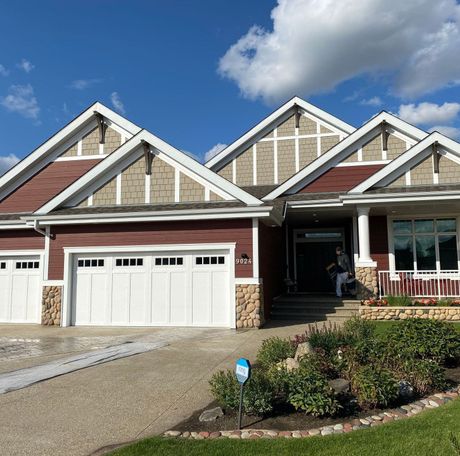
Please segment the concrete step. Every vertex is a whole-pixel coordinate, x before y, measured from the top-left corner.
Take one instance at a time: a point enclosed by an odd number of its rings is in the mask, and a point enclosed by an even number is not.
[[[285,318],[288,317],[292,319],[299,318],[305,318],[314,320],[327,319],[333,319],[338,318],[345,319],[349,319],[359,314],[358,312],[338,313],[334,312],[324,313],[308,313],[288,311],[279,312],[275,311],[272,311],[271,316],[275,319],[281,317]]]
[[[287,315],[273,315],[271,320],[282,321],[287,321],[299,323],[303,323],[307,324],[314,323],[330,322],[335,323],[343,323],[352,317],[347,318],[343,317],[333,316],[328,317],[323,315],[318,317],[307,317],[303,316],[286,314]]]
[[[359,308],[359,303],[346,303],[334,306],[330,304],[313,303],[309,303],[285,302],[281,303],[275,302],[272,307],[274,309],[288,309],[311,310],[326,311],[330,309],[335,309],[358,310]]]

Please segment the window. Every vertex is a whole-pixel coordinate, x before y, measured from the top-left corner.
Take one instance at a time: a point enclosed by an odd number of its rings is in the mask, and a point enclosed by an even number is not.
[[[115,262],[116,267],[126,267],[143,266],[143,258],[117,258]]]
[[[155,266],[182,266],[183,264],[183,257],[156,257],[155,260]]]
[[[418,219],[416,220],[397,220],[393,221],[394,244],[395,258],[395,266],[397,270],[454,270],[458,269],[457,237],[456,230],[456,219]]]
[[[104,259],[79,259],[78,262],[78,267],[87,268],[91,268],[104,267],[105,261]]]
[[[15,267],[17,269],[39,269],[39,262],[37,261],[17,261]],[[4,269],[2,266],[1,269]],[[6,263],[5,266],[6,268]]]
[[[6,262],[0,262],[0,269],[4,269],[2,270],[6,269]]]
[[[223,256],[200,256],[195,258],[195,264],[198,265],[215,265],[217,264],[221,265],[225,264],[225,257]]]

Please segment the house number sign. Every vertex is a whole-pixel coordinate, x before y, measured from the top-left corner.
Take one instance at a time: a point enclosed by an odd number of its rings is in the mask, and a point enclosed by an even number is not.
[[[236,264],[244,264],[244,265],[248,264],[252,264],[252,259],[250,258],[236,258]]]

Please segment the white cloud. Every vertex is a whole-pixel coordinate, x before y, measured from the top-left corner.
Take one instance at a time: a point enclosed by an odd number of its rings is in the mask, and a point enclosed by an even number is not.
[[[359,103],[362,105],[376,107],[383,105],[383,102],[381,98],[377,96],[375,96],[373,97],[368,99],[364,99]]]
[[[408,122],[417,125],[434,125],[440,123],[448,123],[454,120],[460,111],[460,103],[445,103],[441,105],[438,105],[434,103],[422,102],[417,105],[415,104],[406,104],[400,105],[398,114],[397,115]]]
[[[0,156],[0,175],[4,174],[7,171],[21,160],[14,154],[10,154],[5,156]]]
[[[0,75],[5,77],[9,75],[9,71],[4,65],[0,64]]]
[[[437,131],[453,139],[460,139],[460,128],[455,127],[451,126],[441,125],[437,125],[432,127],[429,129],[430,132],[435,131]]]
[[[218,143],[215,145],[209,150],[205,153],[205,157],[204,158],[206,163],[208,161],[228,146],[226,145],[228,144]]]
[[[35,96],[33,87],[29,84],[25,85],[14,85],[10,87],[8,95],[0,99],[0,104],[10,111],[18,113],[27,118],[37,119],[40,109],[38,102]]]
[[[21,69],[27,73],[30,73],[35,67],[31,62],[26,59],[23,58],[20,63],[19,62],[16,66]]]
[[[394,94],[403,97],[412,97],[450,85],[460,83],[460,62],[457,56],[460,46],[460,7],[455,0],[341,0],[279,0],[272,12],[273,29],[269,31],[255,25],[226,51],[219,63],[219,73],[237,83],[243,96],[252,99],[261,98],[270,103],[285,99],[295,94],[306,96],[331,90],[344,81],[363,75],[385,75]]]
[[[117,111],[124,115],[126,111],[123,103],[118,93],[119,92],[112,92],[111,96],[110,94],[110,99],[113,106]]]
[[[102,82],[102,80],[97,78],[92,78],[94,79],[79,79],[75,80],[70,83],[70,87],[77,90],[84,90],[93,86],[94,85]]]

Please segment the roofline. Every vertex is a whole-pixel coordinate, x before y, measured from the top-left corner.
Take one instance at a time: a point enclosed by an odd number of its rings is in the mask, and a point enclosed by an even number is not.
[[[273,206],[251,207],[244,207],[222,208],[161,211],[156,213],[152,211],[132,212],[121,213],[117,212],[101,214],[101,213],[84,214],[56,215],[51,214],[45,215],[32,215],[21,217],[21,220],[28,224],[33,224],[36,220],[42,226],[53,225],[86,224],[123,223],[133,222],[162,221],[196,220],[242,218],[277,218],[272,214]]]
[[[349,134],[356,130],[354,127],[336,117],[296,96],[295,96],[278,108],[256,125],[220,152],[205,163],[205,167],[212,168],[215,166],[247,142],[254,136],[269,126],[285,113],[297,105],[319,118],[331,124],[345,133]]]
[[[39,215],[46,214],[50,212],[71,199],[86,187],[95,182],[102,176],[104,172],[120,163],[129,153],[140,145],[142,140],[146,141],[152,146],[192,172],[229,195],[239,200],[248,205],[259,206],[263,204],[261,200],[254,197],[237,186],[207,168],[195,160],[154,135],[146,130],[142,130],[122,145],[102,161],[90,170],[59,194],[36,210],[35,213]]]
[[[80,128],[91,120],[94,116],[94,112],[98,112],[110,121],[121,126],[125,130],[132,135],[138,133],[141,129],[136,125],[105,106],[99,102],[95,102],[82,112],[76,117],[20,161],[12,168],[0,177],[0,193],[9,184],[13,182],[14,186],[2,197],[5,197],[24,182],[17,177],[26,172],[35,165],[53,149],[60,145],[70,138]],[[43,167],[48,163],[44,162]]]
[[[286,192],[299,186],[305,186],[323,173],[317,173],[323,168],[325,168],[332,163],[331,168],[334,161],[340,153],[353,148],[356,141],[368,135],[385,120],[391,126],[401,131],[405,134],[419,141],[426,137],[428,134],[422,130],[413,126],[393,115],[385,111],[381,111],[378,115],[372,118],[361,127],[352,133],[322,155],[306,166],[267,195],[262,198],[263,201],[275,199]],[[323,172],[327,171],[328,167]]]

